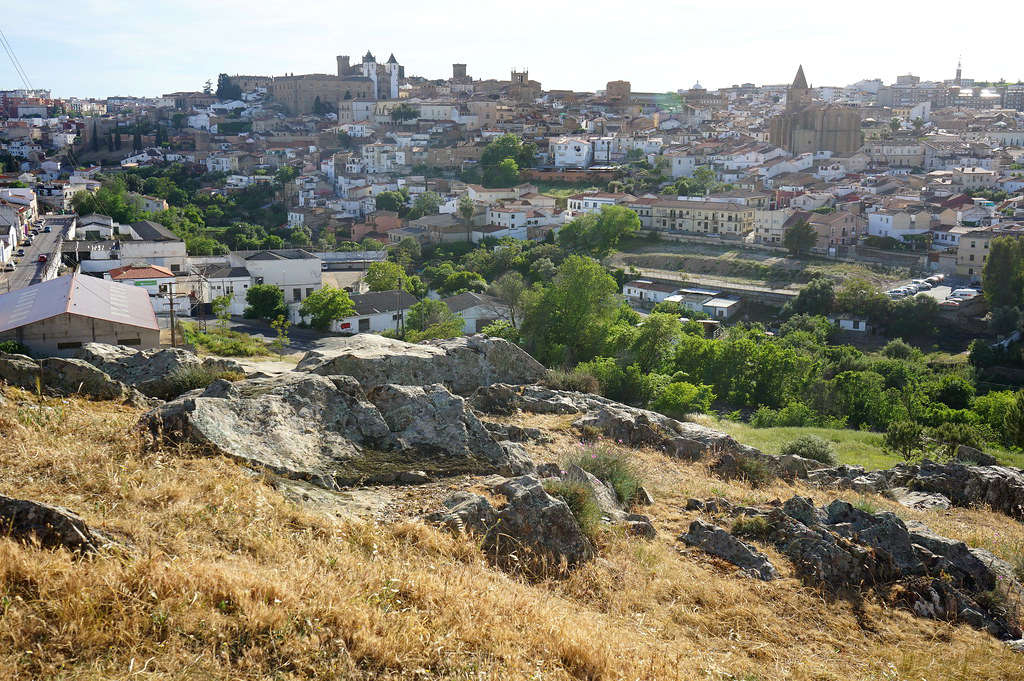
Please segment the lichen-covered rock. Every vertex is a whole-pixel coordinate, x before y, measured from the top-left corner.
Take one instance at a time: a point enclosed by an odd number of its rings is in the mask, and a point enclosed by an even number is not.
[[[140,426],[163,440],[192,442],[211,451],[266,468],[284,476],[310,480],[330,489],[358,483],[391,483],[404,471],[416,470],[434,478],[466,473],[493,473],[518,474],[533,468],[521,449],[494,441],[461,399],[440,386],[379,386],[368,397],[351,377],[327,377],[304,373],[289,373],[274,377],[231,382],[219,380],[201,392],[194,390],[143,415]]]
[[[504,497],[507,503],[496,509],[485,497],[465,492],[457,493],[445,501],[442,509],[427,518],[452,530],[474,534],[483,539],[483,548],[497,563],[505,568],[533,572],[558,572],[575,567],[593,557],[593,547],[582,531],[565,502],[548,494],[538,479],[532,476],[522,476],[498,482],[491,491]]]
[[[893,499],[906,507],[918,510],[942,510],[950,508],[951,504],[950,500],[944,495],[935,493],[934,494],[912,490],[902,487],[894,487],[889,490],[888,495]]]
[[[52,357],[40,360],[39,364],[44,385],[65,395],[80,394],[101,400],[122,400],[130,397],[131,389],[121,382],[113,379],[109,375],[85,361],[71,358]]]
[[[679,538],[686,543],[725,560],[740,568],[748,575],[765,581],[776,580],[779,576],[775,567],[765,556],[752,546],[738,539],[724,529],[700,520],[693,520],[687,533]]]
[[[0,534],[25,542],[38,542],[41,546],[49,548],[65,548],[76,552],[89,553],[95,552],[103,543],[99,537],[92,532],[83,519],[68,509],[29,500],[17,499],[0,495]]]
[[[417,385],[441,383],[457,394],[469,394],[477,388],[497,383],[520,384],[538,382],[546,373],[544,367],[523,350],[507,340],[478,335],[413,344],[372,334],[360,334],[347,338],[332,339],[324,348],[308,352],[298,364],[297,370],[323,375],[353,375],[366,390],[383,384]]]
[[[621,521],[625,515],[624,511],[615,494],[606,484],[589,472],[574,464],[569,464],[560,478],[564,481],[571,482],[582,485],[590,490],[602,514],[614,521]]]
[[[38,364],[28,356],[17,354],[0,353],[0,380],[12,386],[31,391],[41,388],[41,373]]]
[[[942,494],[957,506],[986,505],[1013,517],[1024,520],[1024,471],[1004,466],[971,466],[956,462],[941,464],[925,461],[918,465],[898,465],[888,472],[889,485],[907,487],[921,492]]]
[[[243,366],[234,360],[214,357],[199,358],[196,354],[182,348],[142,349],[98,343],[88,343],[75,352],[75,358],[85,361],[101,370],[113,379],[135,388],[147,396],[158,397],[165,393],[168,377],[179,371],[201,367],[213,371],[230,371],[240,374],[245,374]]]

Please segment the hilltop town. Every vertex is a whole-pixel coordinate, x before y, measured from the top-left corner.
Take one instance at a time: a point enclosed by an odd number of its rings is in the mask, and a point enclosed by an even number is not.
[[[546,88],[523,66],[502,80],[475,78],[471,64],[454,63],[447,78],[431,78],[377,49],[324,61],[325,73],[217,76],[195,89],[155,97],[61,98],[34,88],[0,91],[0,611],[0,678],[563,679],[1024,679],[1024,84],[967,78],[960,64],[938,82],[911,75],[821,86],[813,63],[796,64],[775,83],[638,92],[624,79],[593,92]]]

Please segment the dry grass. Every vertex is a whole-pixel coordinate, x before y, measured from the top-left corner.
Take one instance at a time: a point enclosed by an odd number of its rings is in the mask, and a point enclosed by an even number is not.
[[[607,532],[601,536],[602,559],[586,566],[564,581],[533,584],[516,580],[488,566],[476,546],[410,520],[386,526],[329,519],[288,503],[263,480],[227,460],[195,457],[188,451],[149,450],[129,431],[139,414],[130,408],[71,400],[42,415],[0,416],[0,493],[66,505],[127,546],[84,560],[0,539],[0,678],[5,679],[569,679],[796,679],[817,681],[847,679],[1012,679],[1024,676],[1023,660],[989,637],[970,629],[916,618],[868,599],[863,605],[827,601],[791,577],[768,584],[738,577],[734,570],[674,541],[693,516],[681,510],[685,497],[723,494],[740,503],[787,497],[794,490],[784,485],[752,488],[709,478],[701,465],[681,465],[652,452],[636,452],[658,502],[650,510],[660,538],[648,544]],[[988,512],[957,512],[942,516],[921,514],[940,532],[964,536],[997,549],[1000,539],[1021,540],[1021,526]],[[540,459],[554,459],[575,443],[565,430],[551,444],[534,450]],[[544,416],[545,426],[560,427],[558,419]],[[800,489],[824,502],[825,495]]]

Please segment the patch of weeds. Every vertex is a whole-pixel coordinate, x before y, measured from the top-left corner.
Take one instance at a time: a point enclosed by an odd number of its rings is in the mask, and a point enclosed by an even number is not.
[[[766,517],[762,516],[740,516],[735,521],[731,529],[731,533],[737,536],[745,537],[755,539],[762,541],[768,541],[772,534],[772,529]]]
[[[639,489],[643,483],[640,472],[627,454],[609,445],[597,445],[585,448],[577,455],[570,459],[569,463],[577,465],[607,484],[613,489],[619,502],[628,507],[633,504]]]
[[[171,400],[189,391],[201,388],[206,388],[216,380],[223,379],[234,382],[245,378],[244,374],[236,371],[216,369],[200,365],[201,366],[180,367],[169,374],[153,392],[153,396],[166,400]]]
[[[737,477],[741,478],[753,487],[759,487],[770,482],[776,476],[765,462],[753,457],[739,456],[736,460],[735,468]]]
[[[583,443],[593,443],[598,441],[601,437],[602,433],[600,429],[594,426],[585,425],[580,428],[580,438]]]
[[[881,510],[878,505],[871,500],[867,498],[862,497],[851,504],[859,510],[873,515],[878,513]]]
[[[547,493],[565,502],[585,535],[592,540],[596,537],[601,521],[601,512],[593,493],[587,486],[577,482],[559,481],[545,481],[544,488]]]

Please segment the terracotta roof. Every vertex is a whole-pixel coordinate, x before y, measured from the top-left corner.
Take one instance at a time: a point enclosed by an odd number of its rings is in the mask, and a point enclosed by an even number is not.
[[[144,266],[123,266],[109,271],[111,279],[115,280],[130,279],[149,279],[171,277],[175,277],[174,273],[165,267],[154,265],[148,265]]]

